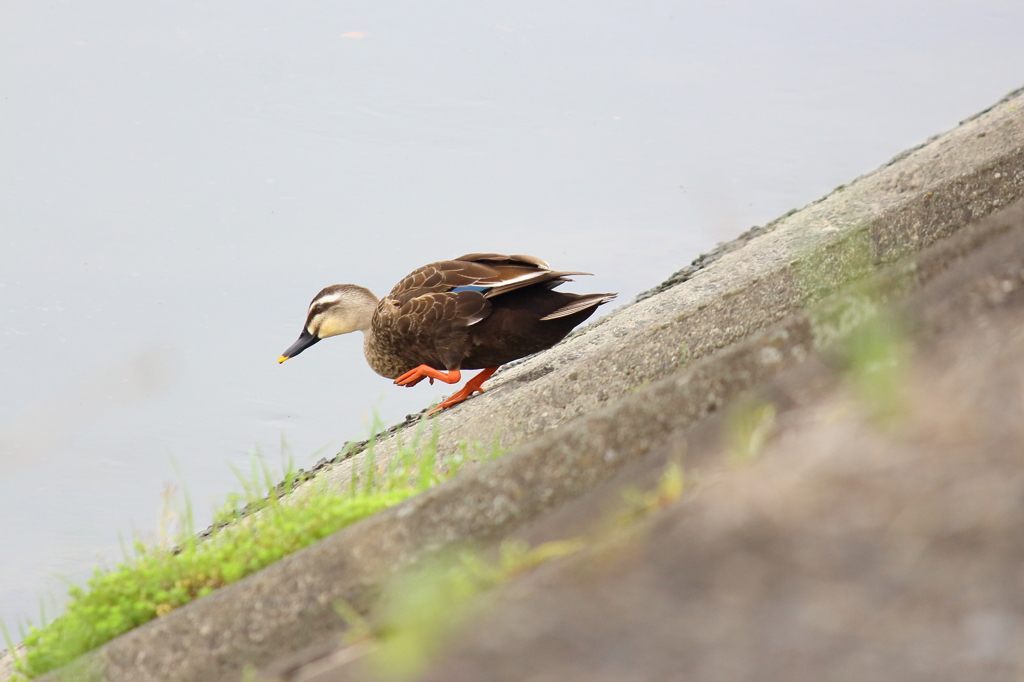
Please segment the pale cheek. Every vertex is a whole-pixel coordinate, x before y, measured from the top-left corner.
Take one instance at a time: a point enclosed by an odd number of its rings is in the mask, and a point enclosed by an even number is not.
[[[347,333],[349,330],[345,328],[341,321],[335,318],[329,318],[323,320],[320,325],[316,334],[321,339],[336,335]],[[314,319],[314,324],[317,322]]]

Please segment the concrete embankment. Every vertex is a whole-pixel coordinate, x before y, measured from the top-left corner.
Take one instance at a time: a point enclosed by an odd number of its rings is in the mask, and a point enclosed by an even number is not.
[[[689,491],[634,527],[607,534],[577,555],[554,562],[509,586],[490,610],[451,638],[452,644],[418,679],[439,682],[509,682],[527,679],[579,680],[892,680],[1018,680],[1024,670],[1024,534],[1024,262],[1024,201],[1014,206],[913,257],[917,272],[932,269],[934,278],[894,308],[898,335],[874,339],[872,363],[838,369],[833,357],[812,353],[761,383],[741,411],[704,420],[692,430],[667,436],[608,487],[643,486],[678,453],[684,453],[693,484]],[[520,530],[519,535],[532,542],[568,536],[612,501],[591,492]],[[364,662],[335,665],[323,682],[367,679]],[[755,353],[754,339],[740,345]],[[767,335],[794,328],[783,324]]]
[[[642,300],[617,311],[559,346],[498,374],[487,393],[439,416],[441,451],[454,451],[460,443],[500,441],[509,453],[385,512],[358,523],[244,580],[110,642],[95,654],[105,680],[239,680],[245,666],[255,666],[266,679],[361,679],[360,657],[341,653],[338,637],[347,626],[332,606],[341,598],[364,613],[372,610],[382,582],[392,573],[457,543],[490,544],[514,534],[535,541],[581,532],[621,487],[647,480],[674,456],[708,479],[661,512],[630,562],[591,576],[581,557],[559,560],[514,585],[503,608],[508,628],[491,619],[438,664],[430,679],[526,679],[550,670],[552,679],[667,679],[683,668],[696,679],[739,679],[766,670],[795,675],[785,660],[821,662],[821,676],[829,680],[829,660],[880,661],[841,669],[870,678],[887,663],[911,665],[874,640],[859,618],[861,587],[874,599],[885,590],[871,582],[887,563],[915,558],[878,553],[875,565],[858,564],[857,544],[834,544],[841,557],[814,558],[812,540],[829,531],[871,545],[892,523],[926,546],[943,540],[940,532],[899,520],[897,500],[902,493],[921,497],[920,515],[937,504],[916,481],[887,488],[877,474],[888,452],[897,453],[892,475],[928,470],[929,462],[911,445],[901,450],[861,417],[847,416],[843,385],[819,353],[868,314],[829,326],[819,320],[848,309],[843,287],[872,273],[873,304],[897,304],[922,340],[921,373],[939,378],[907,381],[915,396],[907,421],[912,435],[927,431],[936,388],[929,381],[969,383],[970,370],[951,361],[957,348],[990,361],[976,367],[979,377],[999,385],[999,363],[1014,357],[999,340],[1014,337],[1014,307],[1024,285],[1013,265],[1022,259],[1020,211],[993,216],[1024,197],[1024,96],[1019,93],[828,195],[699,259]],[[755,463],[739,468],[723,465],[722,415],[754,388],[776,407],[772,441]],[[1000,642],[1021,643],[1015,607],[986,612],[985,602],[935,602],[937,609],[962,614],[977,657],[949,671],[969,672],[1007,665]],[[906,644],[926,659],[957,634],[951,619],[929,639],[927,617],[883,622],[922,634]],[[955,484],[967,465],[960,451],[936,454],[936,487],[967,497]],[[818,651],[801,648],[804,608],[834,633]],[[988,526],[996,543],[1016,517],[1011,487],[999,501],[1006,513]],[[922,568],[964,559],[968,544],[953,544],[947,554],[920,554]],[[943,578],[908,587],[906,610],[949,583]],[[876,491],[881,502],[859,535],[851,520]],[[971,422],[985,402],[950,407],[949,423]],[[994,437],[1010,437],[983,419],[977,442],[995,452]],[[1012,461],[991,455],[986,475],[1009,480]],[[344,482],[359,454],[318,474]],[[848,467],[851,494],[834,482],[834,468]],[[585,651],[618,651],[607,668]],[[788,622],[794,634],[773,641],[773,629]],[[994,331],[984,338],[971,336],[972,323]],[[616,584],[623,586],[623,603],[609,603]],[[393,447],[384,441],[376,450],[380,459]],[[800,514],[785,505],[786,495],[798,502]],[[846,592],[825,589],[846,579]],[[1015,544],[1008,543],[1006,557],[1019,557]],[[835,509],[816,496],[835,495]],[[972,582],[982,574],[963,564]],[[546,622],[537,613],[553,604]],[[711,593],[703,587],[724,575]]]

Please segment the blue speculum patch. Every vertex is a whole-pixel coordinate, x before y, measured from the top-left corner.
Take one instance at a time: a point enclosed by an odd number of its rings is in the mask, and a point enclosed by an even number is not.
[[[468,286],[461,286],[453,288],[451,291],[456,293],[463,291],[472,291],[480,293],[485,293],[491,289],[491,287],[470,285]]]

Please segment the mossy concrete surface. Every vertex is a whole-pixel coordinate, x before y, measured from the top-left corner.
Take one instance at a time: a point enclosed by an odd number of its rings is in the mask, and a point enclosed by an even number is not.
[[[104,680],[239,680],[248,665],[275,679],[297,679],[306,663],[335,648],[345,625],[332,605],[342,598],[361,612],[371,609],[383,581],[396,570],[457,543],[489,543],[541,523],[650,456],[685,441],[728,408],[736,396],[808,361],[822,344],[821,328],[807,306],[825,305],[840,285],[864,274],[864,264],[885,273],[884,301],[906,297],[1009,229],[1007,221],[977,222],[1024,197],[1024,97],[1017,91],[997,105],[812,204],[725,245],[679,273],[642,300],[614,312],[561,345],[498,374],[485,393],[439,416],[442,455],[468,443],[487,447],[497,438],[510,452],[499,459],[464,472],[447,483],[340,532],[248,578],[108,643],[92,659]],[[319,474],[344,485],[357,456]],[[377,459],[385,460],[391,447],[387,441],[377,447]],[[349,673],[327,666],[324,679]]]
[[[954,261],[934,252],[921,260],[948,263],[948,269],[895,308],[912,349],[903,366],[881,371],[899,371],[899,413],[883,420],[850,378],[816,354],[758,385],[757,399],[772,406],[770,435],[747,462],[729,454],[732,431],[728,417],[708,419],[685,434],[669,435],[615,482],[621,486],[657,471],[677,453],[684,452],[692,489],[646,521],[603,537],[581,553],[549,563],[506,588],[486,612],[452,635],[448,649],[415,678],[424,682],[509,682],[523,680],[655,681],[822,680],[929,681],[1018,680],[1024,672],[1024,320],[1024,206],[1024,201],[970,230],[985,243]],[[598,508],[587,494],[519,531],[522,537],[538,542],[573,531]],[[291,680],[331,682],[366,679],[365,658]]]

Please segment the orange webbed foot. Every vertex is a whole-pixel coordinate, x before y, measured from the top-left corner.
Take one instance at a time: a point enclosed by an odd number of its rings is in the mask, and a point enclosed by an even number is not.
[[[451,384],[458,383],[461,379],[461,374],[460,370],[451,370],[447,372],[443,372],[426,365],[421,365],[403,374],[394,380],[395,384],[408,387],[414,386],[425,378],[429,378],[432,384],[434,379]]]
[[[428,412],[428,416],[447,408],[455,405],[467,399],[475,392],[484,392],[482,386],[483,382],[490,378],[499,367],[492,367],[485,369],[468,382],[463,388],[436,406]]]

